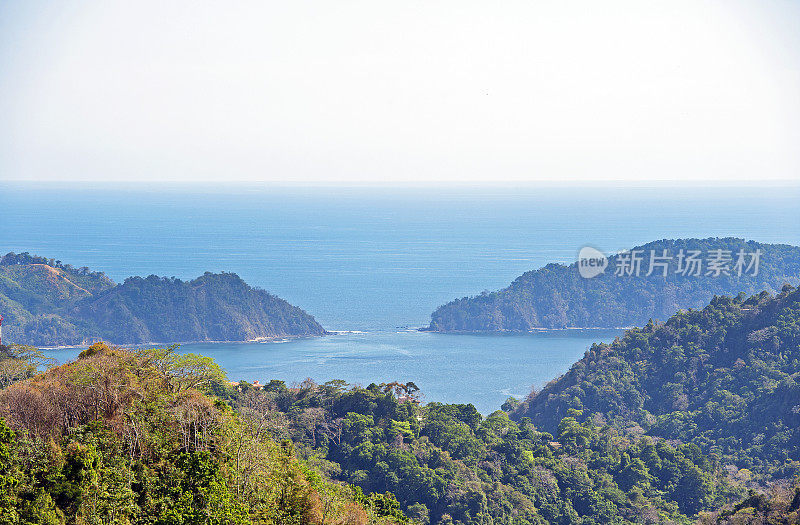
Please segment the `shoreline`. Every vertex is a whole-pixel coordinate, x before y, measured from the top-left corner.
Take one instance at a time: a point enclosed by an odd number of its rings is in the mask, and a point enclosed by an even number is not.
[[[174,342],[167,343],[163,342],[153,342],[131,343],[120,344],[110,343],[109,344],[123,348],[160,347],[165,347],[175,345],[204,344],[241,344],[268,343],[287,340],[322,337],[337,334],[334,332],[327,331],[323,334],[316,335],[293,335],[266,337],[262,337],[246,340],[205,340]],[[95,343],[85,344],[50,346],[38,346],[37,348],[41,350],[52,350],[85,349]]]
[[[636,327],[632,326],[624,327],[574,327],[552,328],[533,328],[529,330],[432,330],[426,327],[416,329],[420,332],[444,334],[519,334],[540,333],[566,331],[593,330],[629,330]]]
[[[213,344],[265,344],[279,342],[286,342],[299,339],[309,339],[329,336],[350,335],[361,335],[371,332],[380,332],[385,330],[326,330],[324,334],[318,335],[294,335],[267,337],[262,337],[246,340],[205,340],[174,342],[167,343],[163,342],[152,342],[117,344],[113,344],[122,348],[153,347],[164,347],[174,345]],[[430,330],[426,327],[410,328],[400,332],[415,333],[425,333],[451,335],[498,335],[503,334],[514,335],[589,330],[593,331],[604,330],[628,330],[634,327],[575,327],[553,328],[538,328],[524,331],[518,330]],[[88,348],[92,344],[80,344],[76,345],[42,346],[36,347],[42,350],[57,350],[80,349]],[[387,329],[386,332],[397,331]]]

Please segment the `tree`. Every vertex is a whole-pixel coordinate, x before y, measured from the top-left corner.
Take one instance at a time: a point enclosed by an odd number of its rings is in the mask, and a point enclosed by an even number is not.
[[[0,419],[0,525],[13,524],[18,518],[16,509],[17,499],[16,495],[20,482],[21,472],[17,461],[16,446],[16,435],[6,424],[5,419]]]
[[[35,347],[15,344],[9,345],[0,345],[0,389],[4,388],[16,381],[32,377],[39,369],[46,368],[55,363],[55,359],[46,357],[40,350]]]
[[[674,496],[680,507],[681,511],[687,515],[691,516],[696,514],[708,506],[712,493],[712,486],[708,477],[697,467],[692,465],[686,467],[676,488]]]
[[[210,389],[215,385],[223,383],[227,380],[225,373],[211,358],[191,353],[181,354],[177,352],[179,345],[174,345],[164,348],[137,350],[144,365],[153,366],[172,380],[170,382],[174,392],[186,389]]]

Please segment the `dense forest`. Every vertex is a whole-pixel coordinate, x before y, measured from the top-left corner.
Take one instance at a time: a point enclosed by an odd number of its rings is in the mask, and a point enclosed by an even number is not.
[[[265,291],[250,287],[234,273],[207,273],[191,281],[153,276],[128,278],[121,284],[116,284],[104,274],[84,268],[74,268],[61,262],[30,255],[10,253],[0,259],[0,311],[5,315],[4,330],[7,338],[19,343],[41,346],[76,345],[104,339],[119,344],[159,342],[165,343],[199,341],[239,341],[278,337],[323,335],[326,331],[306,312]]]
[[[745,495],[715,462],[692,444],[671,444],[662,439],[628,435],[609,427],[576,421],[577,412],[562,420],[556,435],[538,431],[529,420],[513,421],[501,410],[484,419],[472,405],[419,404],[413,382],[351,387],[339,380],[320,385],[308,381],[291,388],[276,380],[259,389],[246,383],[230,384],[211,359],[167,349],[125,350],[98,343],[83,352],[75,362],[35,374],[42,357],[36,349],[14,345],[0,349],[6,385],[0,394],[0,523],[230,523],[442,523],[633,523],[662,521],[689,522],[689,517]]]
[[[589,421],[580,423],[578,411],[565,418],[553,434],[538,430],[528,418],[513,422],[502,409],[484,418],[470,405],[432,403],[416,404],[414,383],[372,384],[365,388],[351,387],[337,380],[320,385],[307,381],[296,388],[287,388],[281,381],[271,381],[262,391],[246,387],[233,391],[232,405],[242,411],[267,405],[275,438],[292,440],[303,455],[335,479],[361,487],[366,492],[393,492],[408,517],[423,523],[456,524],[460,523],[597,524],[605,523],[686,522],[702,511],[715,509],[744,495],[742,487],[732,483],[721,465],[703,454],[697,446],[637,435]]]
[[[610,344],[596,344],[564,375],[533,394],[514,410],[512,417],[518,420],[530,418],[538,428],[555,431],[561,423],[561,419],[577,411],[581,413],[579,420],[610,424],[616,428],[633,428],[646,435],[690,442],[740,476],[768,481],[800,475],[800,289],[787,285],[776,297],[764,292],[755,296],[715,297],[705,309],[679,312],[663,323],[649,323],[642,328],[632,329]]]
[[[156,525],[195,524],[343,524],[354,525],[404,523],[408,521],[391,494],[365,493],[356,486],[332,482],[306,461],[297,456],[291,441],[275,441],[267,430],[267,413],[254,410],[236,411],[211,392],[226,387],[223,372],[210,359],[166,349],[122,350],[99,342],[80,354],[79,360],[38,375],[26,364],[39,353],[34,349],[16,346],[0,347],[0,367],[15,371],[15,382],[0,392],[0,524],[151,524]]]
[[[569,266],[552,263],[538,270],[525,273],[503,290],[455,300],[438,308],[432,315],[428,331],[527,331],[539,328],[593,327],[607,328],[641,326],[651,319],[664,320],[680,309],[701,308],[715,295],[735,295],[741,292],[752,294],[764,291],[775,293],[786,283],[797,285],[800,274],[800,248],[787,245],[765,244],[733,238],[660,240],[634,248],[627,254],[610,256],[605,272],[593,278],[582,278],[576,262]],[[757,262],[752,256],[758,252]]]

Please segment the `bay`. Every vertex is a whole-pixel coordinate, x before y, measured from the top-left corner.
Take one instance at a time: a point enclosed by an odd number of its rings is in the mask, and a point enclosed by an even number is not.
[[[335,379],[343,379],[351,384],[367,386],[371,383],[405,382],[412,381],[421,389],[423,400],[456,403],[473,403],[484,416],[496,411],[508,397],[524,398],[533,386],[538,388],[554,377],[561,374],[595,342],[609,341],[622,332],[615,330],[560,330],[523,334],[442,334],[413,331],[378,331],[362,333],[344,333],[319,338],[295,339],[278,342],[225,344],[215,343],[182,344],[179,350],[213,357],[232,379],[266,383],[272,379],[284,380],[289,387],[309,378],[319,383]],[[47,354],[63,362],[76,358],[80,349],[48,349]]]

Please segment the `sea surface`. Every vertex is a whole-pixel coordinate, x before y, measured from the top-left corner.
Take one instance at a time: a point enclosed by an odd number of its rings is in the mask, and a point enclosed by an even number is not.
[[[538,388],[581,358],[587,348],[595,341],[610,341],[621,332],[614,330],[566,330],[524,334],[504,334],[500,335],[468,334],[451,335],[413,331],[379,331],[337,334],[332,336],[267,343],[216,344],[186,344],[180,350],[212,357],[224,367],[230,378],[265,381],[274,378],[284,380],[288,386],[310,378],[320,383],[333,379],[344,379],[350,383],[365,386],[373,382],[412,381],[421,388],[424,401],[437,401],[454,403],[472,403],[485,415],[497,410],[509,396],[524,398],[534,386]],[[77,357],[78,349],[66,348],[46,351],[62,363]]]
[[[393,380],[415,381],[429,401],[473,402],[484,415],[498,408],[509,395],[522,396],[563,373],[596,341],[610,341],[622,331],[584,330],[521,334],[473,335],[420,333],[413,329],[427,324],[432,310],[451,299],[505,287],[517,276],[551,262],[571,263],[585,244],[610,253],[661,238],[735,236],[766,242],[800,245],[800,187],[726,187],[698,186],[690,188],[555,187],[489,188],[318,188],[190,186],[120,187],[58,183],[47,187],[0,182],[0,253],[25,251],[105,272],[118,283],[128,276],[152,274],[190,279],[208,271],[229,271],[309,311],[329,330],[349,332],[327,337],[254,344],[190,344],[181,349],[214,357],[234,380],[281,379],[291,383],[310,377],[319,382],[335,378],[362,385]],[[77,350],[65,349],[50,351],[61,361],[73,358]]]

